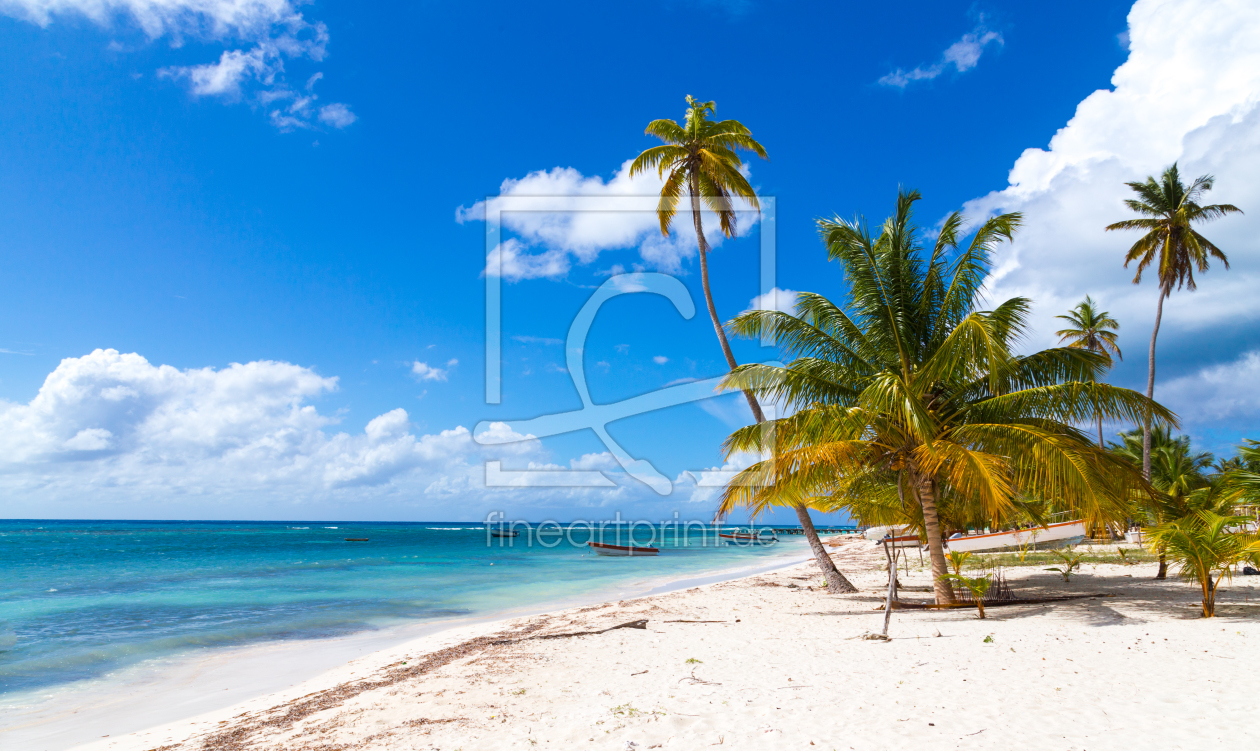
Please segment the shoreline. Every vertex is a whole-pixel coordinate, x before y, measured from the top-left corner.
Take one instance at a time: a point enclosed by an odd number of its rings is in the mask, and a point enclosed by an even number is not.
[[[102,736],[116,737],[158,726],[176,724],[299,689],[356,662],[370,663],[416,643],[442,639],[443,635],[485,632],[509,621],[624,599],[648,597],[711,583],[753,576],[808,560],[811,552],[796,540],[788,540],[791,548],[748,566],[726,566],[678,576],[664,574],[601,589],[586,595],[500,609],[477,615],[402,624],[333,637],[288,639],[236,646],[212,648],[170,658],[154,658],[120,670],[119,674],[31,693],[44,693],[46,698],[36,704],[10,705],[11,719],[0,730],[0,746],[60,751],[101,740]]]
[[[1006,568],[1007,580],[1022,596],[1089,595],[1050,604],[1029,602],[993,609],[983,621],[971,610],[894,610],[890,643],[858,638],[880,628],[886,573],[879,570],[879,551],[854,540],[830,551],[860,592],[828,596],[811,560],[770,572],[665,593],[446,631],[344,666],[299,686],[224,710],[81,747],[82,751],[204,751],[287,750],[442,751],[535,748],[691,750],[712,745],[761,749],[1023,749],[1073,751],[1145,747],[1175,749],[1240,748],[1260,743],[1248,698],[1260,690],[1260,675],[1252,668],[1260,657],[1260,582],[1241,576],[1221,587],[1218,619],[1198,618],[1196,587],[1180,581],[1153,581],[1154,564],[1089,564],[1068,583],[1038,567]],[[920,567],[902,575],[906,600],[926,598],[931,574]]]

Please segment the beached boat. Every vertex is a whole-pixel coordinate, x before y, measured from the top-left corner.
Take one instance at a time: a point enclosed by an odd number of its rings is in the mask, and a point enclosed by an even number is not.
[[[599,555],[606,556],[656,556],[659,552],[659,548],[649,547],[626,546],[601,543],[592,541],[587,544],[593,551]]]
[[[1048,525],[1043,527],[1035,527],[982,534],[975,534],[956,536],[944,541],[946,547],[952,552],[991,552],[1024,548],[1047,549],[1074,545],[1082,541],[1087,533],[1085,522],[1081,520],[1073,520]]]
[[[890,544],[894,547],[900,548],[913,547],[920,547],[922,543],[920,539],[917,535],[900,535],[895,537],[888,536],[875,540],[876,544],[888,545]]]
[[[920,538],[909,527],[886,525],[870,527],[863,534],[864,538],[880,544],[891,544],[895,547],[918,547],[921,543]]]
[[[729,544],[743,545],[770,544],[778,542],[774,532],[767,534],[763,532],[754,533],[748,532],[734,532],[730,533],[719,533],[719,539]]]

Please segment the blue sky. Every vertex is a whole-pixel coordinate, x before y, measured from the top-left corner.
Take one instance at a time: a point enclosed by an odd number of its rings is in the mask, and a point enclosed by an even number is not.
[[[1218,451],[1255,432],[1256,399],[1227,389],[1260,373],[1254,290],[1256,190],[1244,176],[1257,159],[1255,9],[1244,3],[1029,3],[789,4],[667,1],[627,4],[369,3],[10,0],[0,3],[0,393],[6,455],[0,481],[0,516],[463,519],[500,507],[533,519],[613,513],[706,517],[714,496],[682,474],[721,465],[720,440],[747,415],[733,396],[617,422],[613,437],[679,483],[663,499],[615,471],[617,491],[479,488],[486,457],[514,467],[612,467],[590,431],[499,450],[476,446],[465,433],[480,421],[520,419],[579,406],[558,341],[593,288],[619,268],[675,272],[701,300],[693,250],[681,241],[664,249],[643,220],[552,235],[525,222],[512,228],[533,269],[504,280],[504,402],[484,404],[484,225],[467,211],[502,190],[628,190],[622,164],[653,142],[642,129],[654,117],[682,118],[684,94],[717,101],[717,115],[741,119],[767,148],[771,160],[749,164],[752,184],[776,200],[777,286],[840,295],[839,273],[827,264],[812,221],[827,214],[885,216],[900,184],[923,191],[922,222],[929,227],[950,209],[1026,211],[1031,227],[1006,257],[993,295],[1028,294],[1038,302],[1039,333],[1030,344],[1049,344],[1050,317],[1090,293],[1121,318],[1126,357],[1114,380],[1140,388],[1155,288],[1132,286],[1119,260],[1126,238],[1103,236],[1102,225],[1123,217],[1123,184],[1181,158],[1188,171],[1218,173],[1217,197],[1250,212],[1211,228],[1235,269],[1210,271],[1197,293],[1173,296],[1160,343],[1160,380],[1191,434]],[[596,401],[618,400],[680,380],[721,374],[721,356],[704,313],[685,321],[663,299],[633,294],[603,309],[587,344],[588,381]],[[712,255],[712,279],[721,316],[738,314],[759,292],[756,263],[762,225],[751,223]],[[1169,82],[1166,65],[1190,96],[1171,97],[1151,82]],[[741,360],[774,356],[747,342],[736,348]]]

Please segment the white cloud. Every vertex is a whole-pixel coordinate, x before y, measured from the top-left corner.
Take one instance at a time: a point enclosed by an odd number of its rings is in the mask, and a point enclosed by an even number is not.
[[[669,361],[669,357],[657,355],[652,358],[655,363],[659,365],[665,364]]]
[[[413,362],[411,370],[413,375],[420,381],[446,381],[448,376],[448,370],[431,366],[426,363],[417,360]],[[448,365],[448,368],[458,363],[453,359]]]
[[[693,504],[703,504],[716,509],[721,495],[726,485],[735,474],[751,466],[760,459],[757,455],[745,452],[736,452],[720,467],[714,467],[695,473],[686,470],[675,479],[678,493],[689,495],[689,502]]]
[[[241,83],[247,77],[261,74],[270,75],[264,51],[257,48],[248,52],[237,50],[223,51],[218,63],[194,66],[178,69],[179,74],[187,76],[192,93],[199,96],[239,96],[241,92]]]
[[[506,446],[487,447],[474,442],[468,428],[460,427],[425,435],[416,434],[405,409],[395,409],[371,419],[361,433],[334,432],[338,417],[322,414],[310,402],[337,390],[337,380],[293,364],[269,361],[187,370],[154,365],[139,355],[98,349],[87,356],[63,360],[28,404],[0,402],[0,498],[7,513],[20,502],[48,511],[60,503],[140,502],[176,508],[189,497],[202,498],[201,514],[212,513],[219,501],[238,497],[256,514],[266,501],[294,502],[321,497],[360,498],[362,488],[373,488],[377,497],[393,490],[414,495],[456,487],[485,492],[483,458],[542,459],[541,445],[531,436],[521,436],[499,422],[490,429]]]
[[[1149,275],[1139,287],[1131,284],[1134,268],[1123,269],[1123,254],[1137,238],[1135,233],[1103,232],[1106,225],[1132,215],[1122,203],[1133,194],[1123,183],[1155,175],[1176,160],[1187,179],[1206,173],[1216,174],[1216,187],[1208,196],[1214,202],[1234,203],[1249,213],[1202,226],[1202,231],[1230,256],[1232,271],[1214,262],[1210,273],[1198,275],[1198,292],[1175,292],[1166,304],[1160,341],[1160,358],[1191,358],[1194,352],[1169,350],[1176,335],[1254,321],[1260,314],[1260,193],[1260,64],[1260,6],[1246,0],[1139,0],[1129,14],[1130,57],[1112,76],[1113,89],[1096,91],[1080,103],[1073,118],[1051,139],[1048,149],[1029,149],[1013,164],[1009,187],[967,203],[966,212],[975,217],[1002,211],[1024,211],[1026,223],[1011,247],[1001,250],[990,296],[997,301],[1020,293],[1034,299],[1035,346],[1053,343],[1054,317],[1089,294],[1120,319],[1127,352],[1142,353],[1152,325],[1157,291]]]
[[[766,293],[750,299],[749,308],[743,312],[755,310],[773,310],[792,314],[796,313],[795,301],[799,291],[775,287]]]
[[[566,253],[558,250],[551,250],[536,254],[527,253],[527,246],[514,238],[510,238],[494,248],[489,255],[487,263],[486,273],[511,281],[539,278],[561,278],[569,271],[569,261]]]
[[[551,456],[536,436],[519,434],[502,422],[490,423],[475,440],[465,426],[421,434],[405,409],[392,409],[369,420],[361,431],[339,430],[340,410],[320,411],[316,402],[336,394],[338,380],[286,362],[260,361],[215,368],[185,369],[152,364],[140,355],[100,350],[61,361],[29,403],[0,402],[0,516],[28,518],[70,517],[175,518],[379,518],[479,519],[492,509],[536,519],[549,513],[571,519],[582,508],[600,508],[598,519],[620,510],[625,516],[668,513],[693,492],[683,477],[676,493],[665,500],[625,474],[610,453],[601,450],[565,460]],[[487,486],[488,462],[501,461],[503,469],[599,470],[617,485],[559,488],[526,481],[513,488]],[[692,506],[691,515],[707,515],[709,508]]]
[[[1164,384],[1157,384],[1157,399],[1171,407],[1188,423],[1202,423],[1221,420],[1235,422],[1247,422],[1249,427],[1254,427],[1256,418],[1260,416],[1260,390],[1256,386],[1260,381],[1260,351],[1249,351],[1234,361],[1203,368],[1193,374],[1174,379]]]
[[[569,167],[533,172],[520,179],[506,179],[500,187],[500,196],[456,209],[456,222],[484,221],[487,209],[500,215],[503,227],[518,235],[502,243],[491,252],[487,268],[490,274],[499,262],[503,263],[503,279],[560,278],[568,273],[572,260],[584,265],[594,261],[603,250],[637,248],[646,267],[672,273],[680,270],[683,260],[696,255],[696,238],[689,213],[679,213],[669,237],[662,236],[654,209],[655,199],[643,201],[641,210],[625,210],[620,199],[658,196],[662,183],[654,171],[631,179],[628,172],[632,160],[626,160],[612,178],[588,177]],[[707,241],[715,247],[722,243],[715,215],[702,213]],[[746,234],[758,219],[758,214],[742,211],[738,214],[737,231]],[[511,210],[522,197],[531,200],[529,211]],[[535,246],[545,250],[532,254],[527,251]]]
[[[610,452],[601,452],[597,453],[589,453],[577,458],[570,460],[570,468],[574,470],[596,470],[623,473],[621,466]]]
[[[55,16],[83,15],[101,26],[108,26],[117,16],[128,16],[152,39],[169,34],[175,36],[251,36],[267,32],[274,26],[290,24],[302,20],[290,0],[1,0],[0,12],[47,27]]]
[[[100,428],[90,428],[81,430],[63,444],[66,449],[77,451],[98,451],[108,449],[112,444],[112,433],[108,430]]]
[[[164,68],[157,72],[163,77],[186,82],[193,96],[212,96],[232,100],[241,98],[248,86],[255,100],[265,105],[279,99],[299,99],[285,81],[285,61],[303,59],[319,62],[324,58],[329,37],[324,23],[307,21],[297,8],[304,0],[0,0],[0,13],[47,27],[55,18],[82,16],[107,29],[127,20],[139,27],[150,40],[169,36],[172,46],[181,46],[187,36],[206,42],[249,44],[248,48],[223,49],[217,62]],[[318,113],[308,105],[318,97],[311,93],[304,104],[284,110],[270,110],[267,117],[281,130],[314,127],[316,121],[341,129],[357,120],[346,104],[334,103],[319,108]],[[323,73],[316,73],[307,80],[306,88],[309,92]],[[109,44],[112,51],[125,49],[116,39]]]
[[[321,107],[319,111],[319,120],[324,123],[339,129],[342,129],[354,123],[358,118],[350,109],[347,105],[340,103],[334,103]]]
[[[642,276],[637,273],[620,273],[610,277],[610,281],[614,289],[624,293],[632,293],[645,291],[649,289]]]
[[[909,71],[899,68],[880,78],[878,83],[897,88],[904,88],[914,81],[934,79],[952,67],[956,72],[961,73],[976,67],[984,51],[988,45],[995,43],[999,46],[1005,44],[1001,34],[986,27],[982,15],[980,21],[973,30],[965,34],[946,49],[936,63],[925,66],[917,66]]]

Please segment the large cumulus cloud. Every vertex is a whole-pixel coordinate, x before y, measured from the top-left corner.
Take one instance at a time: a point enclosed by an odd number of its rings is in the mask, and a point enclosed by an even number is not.
[[[180,496],[253,497],[260,503],[332,498],[344,500],[397,493],[440,495],[453,489],[484,489],[482,459],[487,456],[527,459],[543,455],[538,441],[510,434],[502,424],[491,427],[513,441],[490,449],[477,444],[462,425],[434,434],[416,435],[405,409],[395,409],[372,419],[360,434],[335,430],[339,416],[321,413],[312,401],[337,389],[337,379],[294,364],[269,361],[187,370],[151,363],[142,356],[100,348],[86,356],[63,359],[29,403],[0,403],[0,485],[11,503],[27,497],[51,502],[93,494],[105,501]]]
[[[1188,179],[1208,172],[1218,177],[1211,201],[1237,204],[1248,213],[1204,226],[1203,231],[1230,255],[1232,271],[1218,264],[1201,276],[1197,293],[1175,292],[1165,309],[1158,360],[1167,379],[1187,376],[1187,370],[1219,367],[1255,344],[1248,340],[1260,310],[1260,179],[1260,33],[1260,5],[1246,0],[1138,0],[1129,14],[1130,58],[1114,72],[1111,90],[1096,91],[1080,103],[1073,118],[1042,148],[1029,148],[1012,166],[1008,187],[968,203],[967,211],[974,216],[1001,211],[1023,211],[1027,225],[1001,257],[991,292],[996,301],[1019,293],[1036,300],[1034,346],[1052,345],[1057,324],[1053,318],[1089,294],[1119,318],[1132,386],[1144,387],[1145,347],[1152,327],[1157,293],[1152,278],[1134,287],[1133,270],[1122,267],[1124,252],[1136,239],[1135,233],[1104,233],[1103,227],[1131,215],[1122,202],[1133,194],[1123,183],[1156,174],[1175,161]],[[1202,428],[1207,417],[1182,387],[1162,391],[1158,383],[1156,395],[1186,415],[1191,431]]]

